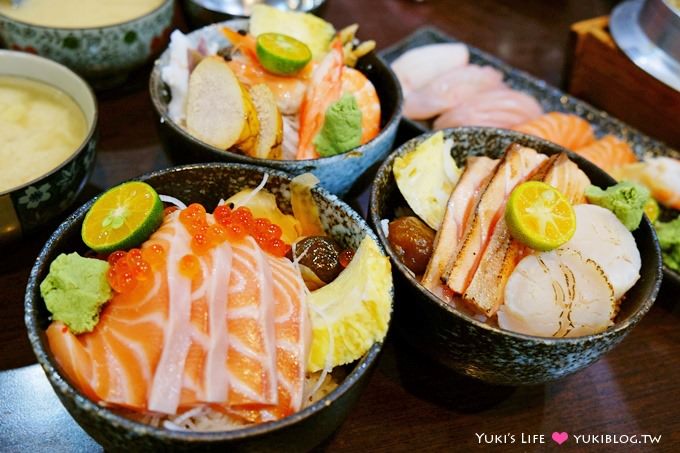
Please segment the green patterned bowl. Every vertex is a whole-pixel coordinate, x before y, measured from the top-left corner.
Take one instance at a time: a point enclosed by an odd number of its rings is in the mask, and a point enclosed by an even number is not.
[[[20,238],[61,215],[71,206],[89,178],[94,167],[97,130],[97,106],[95,97],[87,83],[77,75],[62,65],[41,57],[21,52],[0,50],[0,76],[15,76],[29,78],[52,85],[72,97],[84,113],[88,126],[88,132],[84,141],[66,160],[48,173],[22,185],[0,193],[0,245]]]
[[[7,48],[37,54],[62,63],[86,78],[97,89],[105,89],[117,86],[125,82],[130,72],[153,59],[167,44],[173,18],[174,6],[173,0],[165,0],[159,7],[142,16],[125,22],[107,26],[87,28],[59,28],[36,25],[19,21],[0,14],[0,39]]]

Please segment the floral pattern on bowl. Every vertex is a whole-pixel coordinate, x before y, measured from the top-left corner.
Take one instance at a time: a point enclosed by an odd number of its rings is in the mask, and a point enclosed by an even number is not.
[[[102,27],[86,28],[80,29],[52,28],[25,23],[0,15],[0,38],[9,49],[29,52],[50,58],[67,66],[86,78],[97,88],[109,88],[120,84],[125,81],[129,73],[149,61],[163,49],[167,44],[172,24],[174,9],[172,0],[166,0],[162,5],[153,11],[139,18],[119,24]]]

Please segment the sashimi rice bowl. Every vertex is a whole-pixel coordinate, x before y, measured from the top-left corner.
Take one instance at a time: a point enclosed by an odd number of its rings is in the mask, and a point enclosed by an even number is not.
[[[458,128],[427,134],[407,142],[387,160],[378,172],[371,197],[371,218],[396,267],[397,284],[407,297],[398,299],[395,312],[398,329],[424,353],[468,375],[491,382],[507,384],[532,384],[559,378],[587,366],[619,341],[653,304],[660,282],[660,251],[653,229],[644,212],[651,195],[645,188],[626,182],[618,183],[584,159],[550,142],[512,131],[488,128]]]
[[[68,218],[48,241],[32,271],[26,295],[26,321],[34,351],[62,402],[78,422],[106,448],[136,448],[235,446],[296,450],[314,447],[339,425],[358,395],[381,347],[391,317],[392,283],[389,262],[371,231],[357,213],[316,185],[319,181],[310,173],[291,179],[282,173],[239,164],[202,164],[159,171],[111,188]]]
[[[316,16],[299,12],[286,12],[264,5],[256,5],[250,20],[229,21],[205,27],[187,35],[173,31],[169,48],[157,61],[151,77],[150,88],[155,107],[162,119],[161,133],[174,160],[186,162],[194,158],[235,161],[261,164],[298,174],[310,170],[320,178],[322,185],[335,193],[344,193],[355,179],[388,152],[393,140],[400,111],[401,95],[396,79],[388,67],[373,53],[375,41],[360,41],[356,36],[358,28],[356,24],[340,30]],[[342,178],[338,176],[339,165],[351,166]],[[179,149],[174,137],[179,138],[184,149]]]

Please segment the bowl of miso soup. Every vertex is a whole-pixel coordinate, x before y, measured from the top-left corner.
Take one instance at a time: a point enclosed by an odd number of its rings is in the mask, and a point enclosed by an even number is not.
[[[94,165],[96,146],[97,104],[93,92],[84,80],[65,66],[44,58],[21,52],[0,50],[0,246],[29,234],[63,214],[73,203],[89,178]]]
[[[41,55],[66,65],[88,80],[97,89],[109,89],[123,84],[131,72],[151,61],[166,47],[172,24],[174,11],[174,1],[167,0],[22,0],[16,5],[11,0],[0,0],[0,39],[7,48]]]

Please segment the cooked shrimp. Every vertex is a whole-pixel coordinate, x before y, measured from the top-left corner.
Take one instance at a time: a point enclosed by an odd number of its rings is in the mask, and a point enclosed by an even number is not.
[[[343,69],[342,80],[342,92],[351,94],[355,96],[358,106],[362,114],[362,127],[361,144],[366,143],[376,136],[380,130],[381,110],[379,98],[373,85],[362,73],[355,69],[347,67]]]
[[[306,89],[313,65],[309,65],[299,73],[293,76],[280,76],[267,72],[259,62],[255,49],[255,39],[250,35],[243,35],[226,27],[222,29],[223,33],[239,53],[234,55],[232,59],[228,64],[240,82],[249,86],[253,86],[263,83],[267,85],[275,96],[277,104],[283,114],[294,114],[298,112]]]
[[[319,157],[314,145],[313,141],[322,126],[327,108],[334,102],[339,99],[342,93],[342,78],[345,67],[343,49],[340,39],[336,38],[333,42],[330,50],[318,66],[313,71],[310,83],[306,91],[300,107],[300,119],[299,142],[296,159],[311,159]]]

